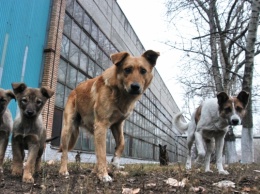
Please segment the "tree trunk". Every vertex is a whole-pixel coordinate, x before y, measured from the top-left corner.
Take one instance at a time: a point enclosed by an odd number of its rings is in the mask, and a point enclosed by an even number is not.
[[[229,130],[226,135],[225,138],[225,145],[224,149],[225,161],[226,164],[229,164],[238,162],[238,160],[236,148],[236,138],[233,131],[233,127],[231,126],[229,126]]]
[[[246,37],[245,65],[243,81],[242,85],[242,89],[252,94],[252,79],[253,75],[254,59],[255,45],[259,18],[260,6],[260,1],[258,0],[253,0],[252,3],[252,8],[251,17],[249,22],[247,38]],[[253,151],[253,127],[252,106],[252,99],[251,101],[252,96],[250,95],[249,103],[247,107],[247,112],[243,125],[241,141],[242,153],[242,157],[241,159],[242,163],[250,163],[254,162]]]
[[[223,91],[223,86],[221,78],[219,65],[218,62],[217,42],[217,36],[216,32],[217,28],[214,19],[216,13],[215,6],[215,1],[211,1],[208,15],[209,19],[210,34],[210,43],[211,51],[212,65],[212,69],[214,81],[215,83],[216,91],[219,92]]]

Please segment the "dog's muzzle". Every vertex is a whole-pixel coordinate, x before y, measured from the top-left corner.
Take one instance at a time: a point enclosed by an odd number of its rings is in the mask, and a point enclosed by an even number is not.
[[[141,88],[139,84],[137,83],[132,83],[130,86],[130,88],[129,93],[132,94],[136,95],[141,94]]]
[[[230,121],[230,125],[235,125],[233,126],[237,125],[240,125],[241,123],[241,119],[237,116],[235,115],[231,117]]]
[[[31,110],[26,110],[25,112],[25,116],[29,118],[35,116],[35,111]]]

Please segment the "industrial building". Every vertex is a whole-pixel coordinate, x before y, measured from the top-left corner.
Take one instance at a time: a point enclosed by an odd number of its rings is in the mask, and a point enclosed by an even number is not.
[[[81,82],[99,75],[112,64],[109,57],[112,53],[126,51],[136,56],[140,55],[147,49],[158,50],[154,48],[144,48],[137,35],[118,4],[116,0],[27,0],[22,1],[10,0],[0,2],[0,22],[1,26],[0,35],[0,88],[11,89],[11,82],[24,82],[30,87],[48,86],[57,92],[47,103],[43,112],[43,117],[47,130],[47,137],[60,135],[62,127],[62,120],[63,110],[69,93]],[[186,156],[186,140],[180,136],[174,128],[172,121],[179,109],[157,70],[155,68],[153,82],[138,103],[134,111],[125,123],[125,148],[123,157],[155,161],[159,161],[159,149],[158,144],[167,145],[171,162],[184,161]],[[82,130],[74,150],[80,150],[87,153],[94,153],[94,140],[89,134]],[[115,144],[111,133],[108,129],[107,138],[107,155],[114,153]],[[18,111],[16,102],[12,101],[9,106],[14,119]],[[58,149],[60,139],[56,139],[50,144],[50,149]]]

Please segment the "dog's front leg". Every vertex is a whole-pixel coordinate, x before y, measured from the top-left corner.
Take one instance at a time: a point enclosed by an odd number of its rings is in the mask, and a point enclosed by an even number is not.
[[[198,160],[196,160],[200,163],[204,160],[206,152],[205,149],[204,144],[204,140],[200,131],[202,131],[200,130],[198,131],[196,131],[195,134],[195,140],[197,148],[198,154]]]
[[[23,165],[24,155],[24,149],[22,144],[21,143],[23,138],[20,136],[15,137],[14,138],[15,134],[13,134],[12,139],[12,151],[13,157],[12,168],[12,175],[22,175],[23,169]]]
[[[2,167],[5,154],[6,149],[8,144],[8,136],[5,134],[1,134],[3,139],[0,139],[0,173],[3,173],[3,167]]]
[[[207,139],[205,142],[207,149],[205,159],[205,172],[212,172],[214,171],[210,170],[210,162],[211,156],[213,152],[215,147],[215,143],[214,139]]]
[[[118,169],[124,169],[124,166],[120,166],[120,158],[124,149],[124,143],[125,145],[124,139],[123,128],[124,122],[121,123],[112,125],[111,128],[112,133],[115,139],[116,145],[115,151],[114,155],[112,159],[112,165],[116,167]]]
[[[28,144],[28,157],[25,168],[24,169],[23,178],[23,182],[28,183],[34,183],[34,179],[33,176],[35,169],[36,158],[38,157],[39,147],[40,147],[39,144],[29,143]]]
[[[106,182],[111,182],[112,180],[112,179],[108,174],[107,170],[106,151],[106,136],[108,125],[101,122],[95,122],[94,136],[95,149],[97,161],[96,166],[96,171],[98,176],[101,181]]]
[[[222,158],[224,143],[224,136],[219,136],[215,139],[216,143],[215,141],[216,145],[216,163],[219,174],[225,174],[225,175],[229,174],[229,172],[225,170],[224,170],[222,162]]]

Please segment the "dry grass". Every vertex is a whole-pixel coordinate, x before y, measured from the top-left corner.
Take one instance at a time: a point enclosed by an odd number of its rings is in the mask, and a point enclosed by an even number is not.
[[[255,170],[260,170],[260,165],[258,164],[245,165],[237,164],[230,165],[227,169],[230,173],[230,175],[218,175],[213,167],[214,173],[205,173],[199,168],[193,168],[191,171],[187,172],[182,164],[172,164],[168,166],[160,166],[157,164],[137,164],[125,165],[125,171],[117,171],[111,168],[109,170],[110,174],[113,178],[113,183],[104,183],[100,182],[92,171],[94,168],[94,164],[83,164],[79,165],[75,163],[70,163],[69,166],[70,177],[65,177],[58,175],[59,165],[59,161],[51,165],[43,163],[41,173],[35,175],[35,184],[26,184],[21,182],[21,177],[17,177],[11,176],[11,161],[6,161],[4,164],[4,174],[1,178],[0,193],[9,194],[15,193],[31,194],[42,193],[46,194],[59,193],[65,194],[70,193],[77,193],[81,194],[86,193],[102,193],[106,194],[115,193],[122,193],[123,188],[140,189],[138,193],[212,193],[260,193],[260,172],[254,171]],[[228,180],[235,183],[235,188],[227,188],[225,189],[214,186],[212,184],[223,180]],[[169,177],[180,181],[185,180],[185,187],[178,187],[169,185],[165,182]]]

